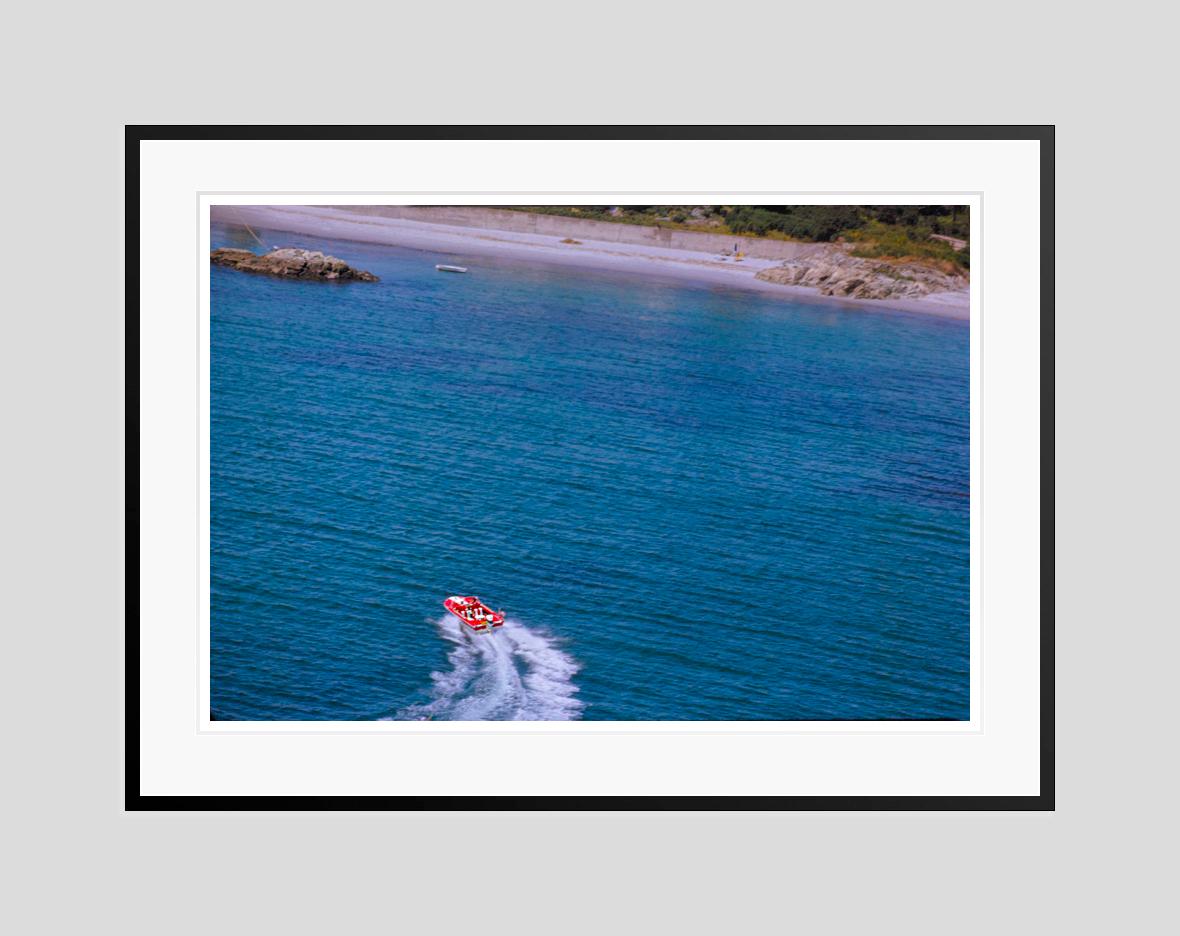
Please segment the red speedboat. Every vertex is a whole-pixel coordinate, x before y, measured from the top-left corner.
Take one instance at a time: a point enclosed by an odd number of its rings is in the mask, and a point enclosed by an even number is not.
[[[479,598],[474,596],[451,596],[444,600],[443,604],[446,609],[460,619],[467,627],[476,632],[491,632],[493,628],[503,627],[504,622],[504,616],[502,612],[495,612],[489,607],[481,602]]]

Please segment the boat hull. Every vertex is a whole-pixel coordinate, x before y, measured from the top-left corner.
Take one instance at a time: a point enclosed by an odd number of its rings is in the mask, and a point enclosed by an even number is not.
[[[443,604],[446,609],[460,620],[466,630],[477,633],[489,633],[504,625],[504,614],[495,612],[474,596],[451,596],[444,600]]]

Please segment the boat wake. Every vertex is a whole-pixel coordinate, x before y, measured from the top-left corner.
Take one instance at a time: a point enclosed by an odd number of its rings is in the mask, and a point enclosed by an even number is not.
[[[492,634],[464,633],[462,623],[449,614],[437,621],[440,634],[453,645],[448,655],[449,671],[432,673],[431,702],[405,709],[399,717],[409,719],[460,720],[570,720],[579,717],[583,704],[575,698],[577,688],[571,679],[579,668],[572,657],[557,647],[554,639],[509,618]]]

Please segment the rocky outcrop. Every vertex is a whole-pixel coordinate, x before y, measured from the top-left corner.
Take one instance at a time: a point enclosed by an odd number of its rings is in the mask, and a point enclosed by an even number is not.
[[[341,259],[326,255],[321,252],[295,248],[279,248],[261,256],[248,250],[229,248],[219,248],[211,251],[210,259],[212,263],[251,273],[259,273],[294,278],[325,281],[347,281],[351,280],[373,282],[379,279],[374,274],[352,267]]]
[[[779,266],[760,271],[756,278],[776,283],[814,288],[824,295],[863,299],[920,298],[936,292],[963,292],[969,287],[967,277],[961,274],[948,274],[925,264],[889,262],[877,259],[853,257],[846,249],[834,246],[810,256],[787,261]]]

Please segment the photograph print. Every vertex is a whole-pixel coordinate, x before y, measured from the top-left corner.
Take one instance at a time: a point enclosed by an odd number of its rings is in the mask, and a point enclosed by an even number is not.
[[[497,205],[212,204],[209,208],[209,720],[214,722],[965,722],[971,719],[971,661],[971,207],[963,204]]]

